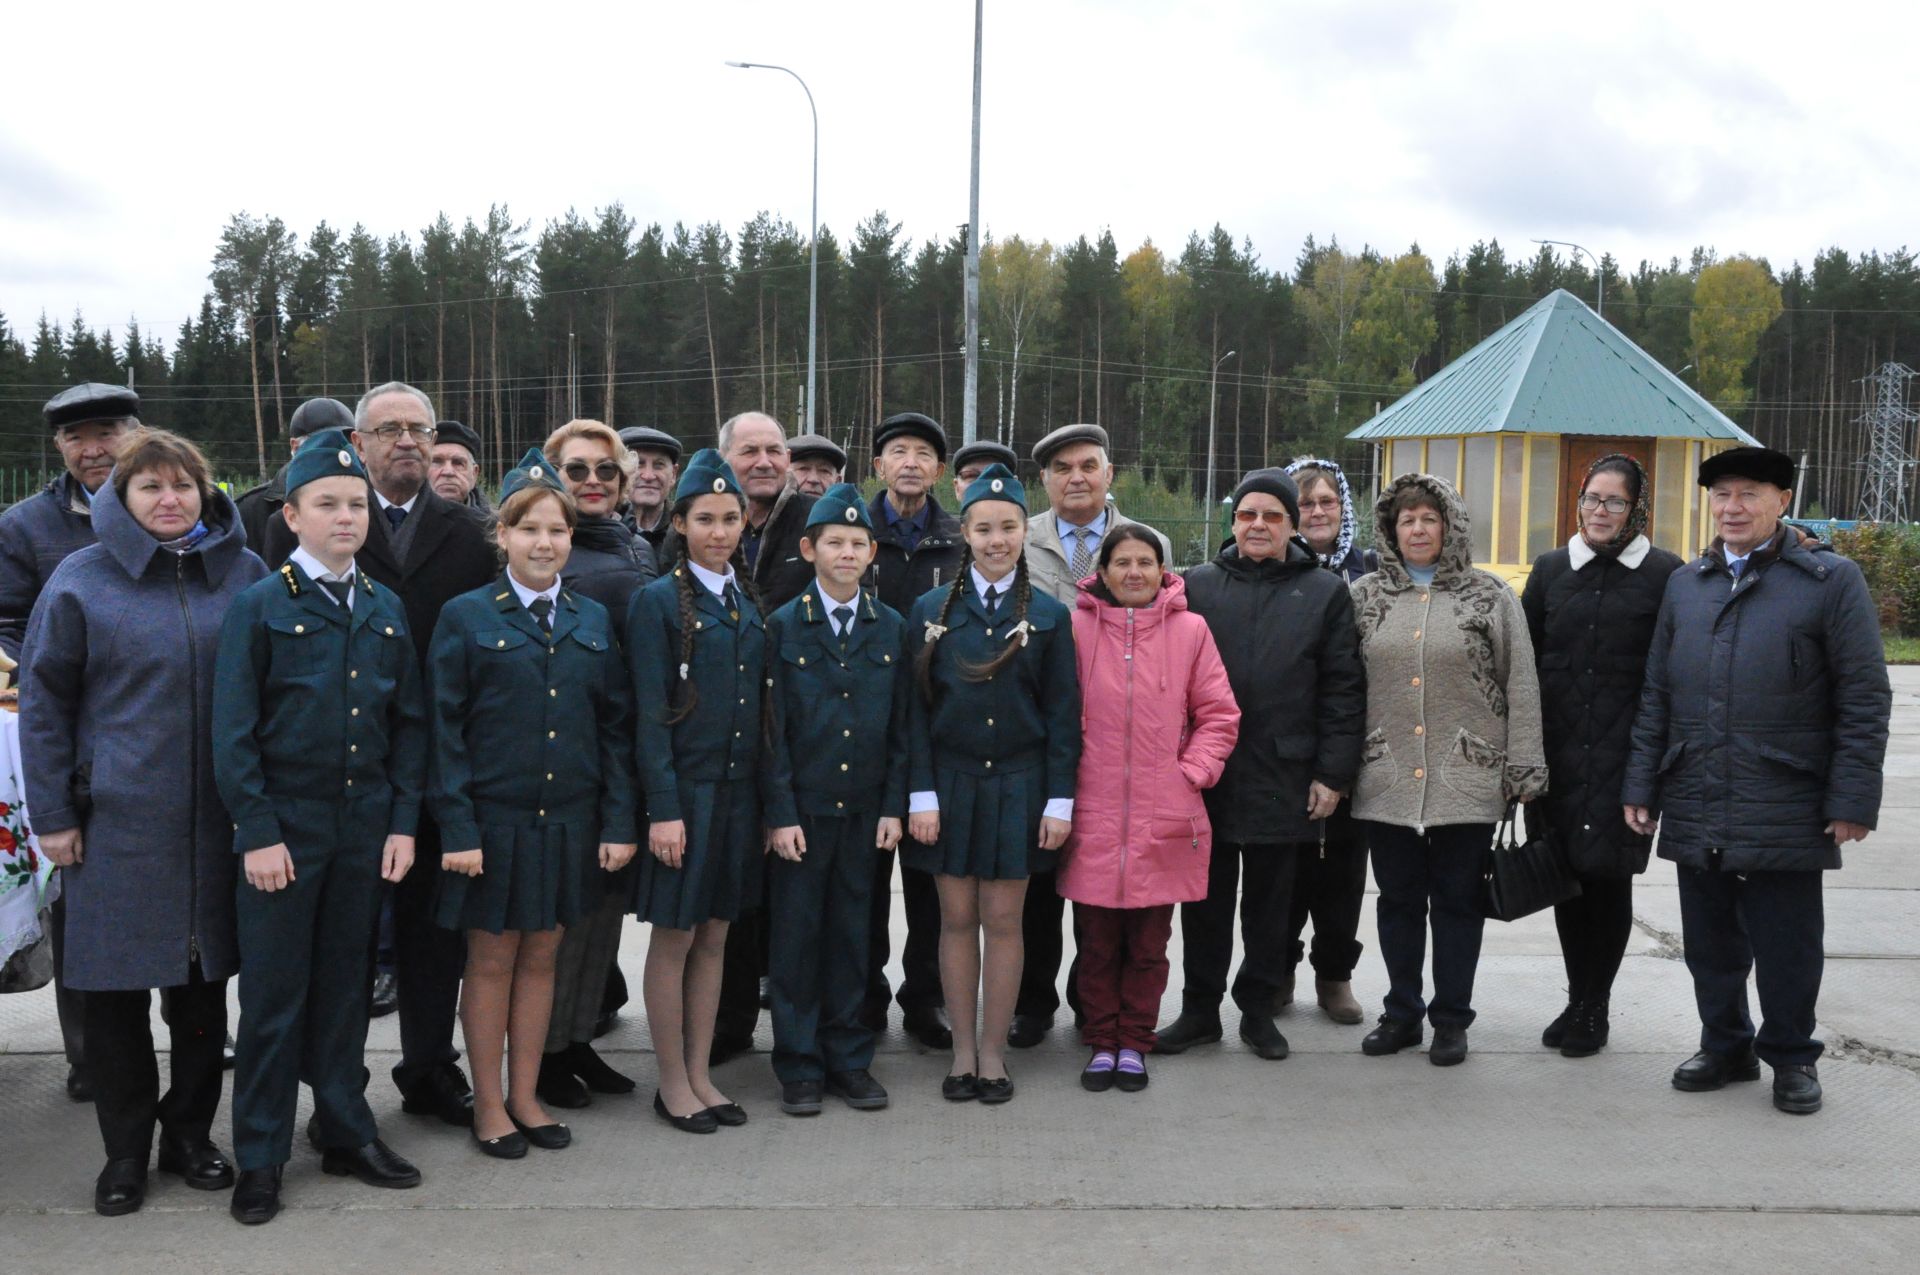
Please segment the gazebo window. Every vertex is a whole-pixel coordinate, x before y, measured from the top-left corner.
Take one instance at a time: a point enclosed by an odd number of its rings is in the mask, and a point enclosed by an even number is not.
[[[1497,441],[1496,436],[1480,435],[1465,439],[1463,477],[1462,484],[1470,522],[1473,558],[1475,562],[1492,562],[1498,470],[1496,461]],[[1435,440],[1431,450],[1437,450],[1442,441],[1458,446],[1458,440]]]
[[[1524,558],[1514,560],[1530,562],[1558,545],[1556,520],[1559,485],[1560,441],[1557,436],[1535,435],[1530,438],[1531,460],[1527,506],[1527,541]]]
[[[1688,494],[1692,472],[1687,462],[1690,443],[1681,439],[1661,439],[1657,445],[1653,500],[1651,537],[1660,545],[1684,556],[1690,556],[1691,522]]]
[[[1519,560],[1524,525],[1526,496],[1524,466],[1526,438],[1519,435],[1501,435],[1500,440],[1501,457],[1499,513],[1497,535],[1497,562],[1514,562]]]
[[[1460,442],[1459,438],[1444,437],[1429,439],[1426,472],[1442,478],[1462,491],[1472,478],[1463,481],[1459,468]]]

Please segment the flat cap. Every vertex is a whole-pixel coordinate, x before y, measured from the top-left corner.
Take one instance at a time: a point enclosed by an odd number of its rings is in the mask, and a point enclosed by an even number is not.
[[[1109,435],[1103,427],[1090,423],[1064,425],[1046,435],[1034,445],[1031,453],[1033,461],[1044,469],[1054,454],[1066,446],[1077,443],[1093,443],[1104,449],[1110,449]]]
[[[1790,456],[1770,448],[1754,446],[1744,446],[1726,450],[1704,459],[1698,469],[1698,486],[1709,487],[1722,477],[1740,477],[1771,484],[1783,490],[1790,490],[1794,486],[1796,467]]]
[[[663,431],[654,428],[641,426],[630,426],[618,430],[619,439],[630,450],[652,450],[666,452],[677,462],[683,454],[683,446],[677,438]]]
[[[876,431],[873,443],[875,454],[879,453],[890,439],[903,435],[920,438],[929,443],[934,449],[939,460],[944,463],[947,457],[948,441],[941,426],[931,417],[917,412],[904,412],[889,417],[882,421]]]
[[[480,457],[481,443],[478,433],[464,423],[454,420],[444,420],[437,423],[435,441],[436,445],[443,443],[455,443],[465,448],[476,460]]]
[[[54,430],[91,422],[118,420],[138,416],[139,402],[137,394],[128,387],[91,382],[76,385],[60,392],[44,405],[43,412],[49,427]]]
[[[289,419],[287,429],[289,439],[297,440],[327,429],[353,431],[356,427],[352,411],[339,401],[331,398],[323,397],[306,400],[298,406]]]
[[[955,452],[952,459],[954,470],[959,471],[974,463],[999,463],[1011,471],[1017,468],[1017,456],[1012,448],[994,441],[981,440],[965,445]]]
[[[829,460],[838,468],[844,470],[847,462],[847,454],[841,447],[825,436],[814,434],[803,434],[789,440],[787,447],[790,458],[796,460],[812,457]]]

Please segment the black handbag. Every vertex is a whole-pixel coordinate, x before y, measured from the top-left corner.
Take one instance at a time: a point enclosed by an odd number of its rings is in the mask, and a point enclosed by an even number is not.
[[[1483,914],[1490,919],[1511,922],[1580,895],[1581,887],[1561,850],[1548,835],[1536,835],[1517,841],[1514,824],[1515,806],[1510,804],[1506,819],[1497,825],[1484,862],[1481,903]]]

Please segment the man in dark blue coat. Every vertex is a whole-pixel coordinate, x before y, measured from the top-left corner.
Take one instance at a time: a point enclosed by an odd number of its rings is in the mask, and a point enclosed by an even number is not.
[[[87,382],[62,391],[44,405],[43,411],[66,469],[39,493],[0,514],[0,649],[17,661],[33,605],[56,568],[71,554],[96,542],[91,515],[92,497],[112,472],[114,452],[128,431],[138,426],[139,399],[130,388]],[[57,1011],[68,1065],[67,1092],[74,1101],[91,1101],[91,1086],[85,1071],[82,993],[66,988],[64,976],[65,908],[58,900],[51,909]]]
[[[1685,950],[1702,1022],[1701,1051],[1677,1069],[1671,1083],[1698,1092],[1757,1077],[1762,1060],[1774,1070],[1773,1103],[1781,1111],[1805,1115],[1821,1108],[1816,1064],[1824,1045],[1812,1036],[1823,963],[1822,872],[1841,867],[1841,845],[1864,838],[1878,821],[1891,698],[1876,610],[1857,565],[1816,543],[1804,543],[1781,519],[1792,498],[1793,461],[1775,450],[1743,446],[1709,457],[1699,468],[1718,535],[1702,556],[1669,577],[1652,645],[1623,793],[1625,819],[1642,836],[1659,830],[1658,854],[1677,863]],[[1748,1011],[1746,983],[1755,974],[1763,1018],[1757,1034]]]

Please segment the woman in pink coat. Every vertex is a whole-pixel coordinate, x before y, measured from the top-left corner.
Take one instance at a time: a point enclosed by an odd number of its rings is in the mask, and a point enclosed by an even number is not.
[[[1166,956],[1174,904],[1202,899],[1207,893],[1211,830],[1200,793],[1219,779],[1237,738],[1240,715],[1220,656],[1205,621],[1188,612],[1182,578],[1165,571],[1160,540],[1140,524],[1123,524],[1110,530],[1100,544],[1096,574],[1080,582],[1073,626],[1082,697],[1083,746],[1077,781],[1074,825],[1058,876],[1059,892],[1075,904],[1078,957],[1077,989],[1085,1020],[1083,1039],[1094,1049],[1081,1081],[1089,1091],[1144,1089],[1149,1081],[1142,1056],[1153,1047],[1157,1015],[1170,970]]]

